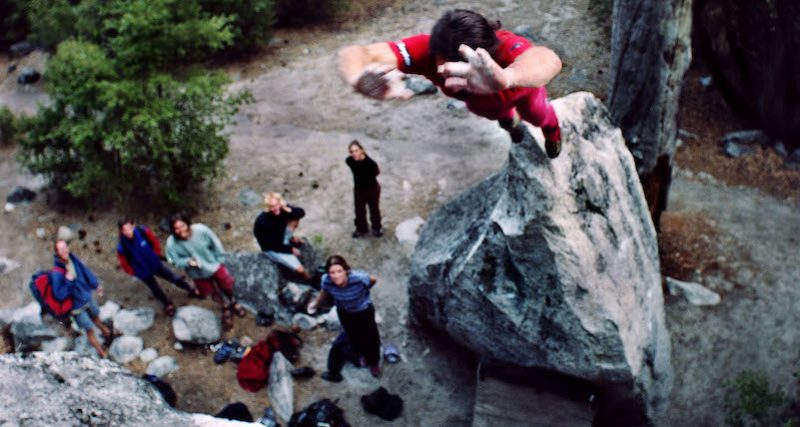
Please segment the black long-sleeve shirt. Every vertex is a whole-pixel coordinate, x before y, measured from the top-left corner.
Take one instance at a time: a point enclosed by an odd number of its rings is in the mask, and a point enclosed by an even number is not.
[[[346,163],[350,168],[353,174],[355,188],[360,189],[370,188],[376,186],[378,183],[376,178],[380,173],[379,168],[376,162],[372,160],[369,156],[365,155],[364,159],[360,161],[355,161],[350,155],[346,159]]]
[[[291,245],[284,244],[284,239],[287,223],[289,221],[303,218],[306,215],[303,209],[292,205],[288,205],[292,212],[286,212],[281,210],[280,215],[275,215],[268,211],[262,212],[257,218],[254,224],[253,232],[263,252],[264,251],[271,251],[283,253],[292,253],[292,249]]]

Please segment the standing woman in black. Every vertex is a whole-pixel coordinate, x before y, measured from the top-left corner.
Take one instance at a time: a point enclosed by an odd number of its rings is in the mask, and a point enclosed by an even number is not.
[[[346,163],[352,171],[354,182],[355,230],[352,234],[353,239],[367,234],[368,228],[366,213],[366,207],[369,208],[371,227],[373,236],[379,237],[383,236],[379,203],[381,188],[376,178],[380,172],[379,168],[375,161],[366,154],[363,147],[357,140],[353,140],[348,147],[350,155],[346,159]]]

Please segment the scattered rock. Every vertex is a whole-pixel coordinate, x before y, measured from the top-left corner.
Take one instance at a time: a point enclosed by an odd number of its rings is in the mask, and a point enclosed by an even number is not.
[[[269,379],[267,391],[270,402],[277,416],[285,423],[289,420],[293,412],[293,380],[291,376],[291,370],[294,368],[285,356],[279,352],[274,353],[269,372]]]
[[[793,151],[786,159],[784,164],[786,168],[796,169],[800,169],[800,148]]]
[[[177,351],[182,351],[184,348],[183,344],[181,342],[177,341],[173,344],[173,348]]]
[[[37,349],[42,342],[51,340],[56,338],[60,335],[52,327],[44,322],[41,316],[41,310],[39,304],[35,302],[31,303],[16,311],[12,317],[10,330],[14,340],[15,351],[27,351]]]
[[[333,309],[323,316],[324,325],[327,330],[337,331],[341,329],[341,323],[338,316],[337,310]]]
[[[291,282],[289,282],[281,289],[279,298],[282,304],[293,312],[301,312],[305,310],[307,304],[313,296],[314,290],[310,286]]]
[[[63,226],[59,226],[57,233],[57,239],[62,240],[69,242],[70,241],[74,238],[75,234],[73,230],[70,227],[62,225]]]
[[[713,77],[711,76],[702,76],[698,78],[698,82],[703,89],[707,91],[711,91],[713,88]]]
[[[100,321],[105,323],[111,320],[120,310],[120,306],[113,301],[109,300],[100,307],[99,317]]]
[[[12,44],[9,49],[9,56],[12,58],[22,57],[27,55],[32,52],[37,48],[36,44],[28,40],[24,40],[19,42]]]
[[[12,212],[15,208],[15,206],[13,203],[7,202],[4,205],[4,212],[8,213]]]
[[[772,141],[769,135],[761,130],[755,129],[753,130],[749,130],[730,132],[720,138],[720,143],[724,144],[731,143],[742,145],[760,145],[764,146],[769,145]]]
[[[698,135],[695,134],[691,132],[687,131],[683,129],[679,129],[678,132],[678,136],[681,138],[686,139],[690,139],[695,140],[699,139]]]
[[[611,125],[604,105],[590,93],[580,92],[553,101],[565,140],[560,158],[550,161],[537,140],[511,146],[505,167],[430,215],[412,256],[409,285],[409,315],[415,323],[440,330],[479,355],[525,367],[536,367],[566,374],[600,385],[609,399],[598,411],[621,412],[642,419],[652,419],[666,407],[672,386],[669,334],[665,324],[657,239],[633,159],[618,129]]]
[[[196,344],[209,344],[220,340],[221,333],[221,327],[220,322],[216,315],[211,311],[202,307],[192,306],[179,307],[172,322],[173,330],[175,337],[180,341]]]
[[[415,217],[405,220],[398,224],[395,230],[395,235],[399,242],[413,247],[419,239],[419,236],[425,222],[420,216],[415,216]]]
[[[59,352],[68,351],[72,344],[72,340],[66,337],[59,337],[52,340],[45,341],[41,343],[41,351],[46,352]]]
[[[36,229],[35,234],[39,239],[44,239],[46,236],[46,230],[43,228],[40,227]]]
[[[542,38],[535,34],[531,25],[523,24],[525,25],[520,25],[515,27],[512,31],[515,34],[526,38],[530,41],[537,43],[541,43]]]
[[[152,348],[146,348],[139,353],[139,358],[142,362],[147,363],[151,362],[152,361],[158,357],[158,353],[156,349]]]
[[[21,265],[15,261],[5,257],[0,257],[0,274],[6,274],[16,269]]]
[[[271,307],[277,309],[280,304],[277,295],[278,289],[284,280],[277,266],[266,258],[262,253],[230,253],[225,255],[224,263],[236,280],[236,285],[234,289],[234,296],[242,306],[253,313],[257,313],[260,308]]]
[[[36,192],[21,186],[17,186],[7,195],[6,200],[7,202],[17,204],[21,203],[30,202],[34,200],[36,196]]]
[[[448,99],[445,105],[445,109],[449,112],[453,113],[459,116],[466,115],[468,111],[467,107],[464,101],[457,100],[453,99]]]
[[[434,94],[438,92],[437,88],[431,81],[426,78],[421,77],[417,76],[408,76],[405,81],[406,87],[417,95]]]
[[[140,308],[131,310],[123,309],[113,315],[113,323],[114,327],[125,335],[129,335],[133,336],[137,335],[142,331],[150,328],[153,324],[155,316],[154,310],[150,308]]]
[[[723,153],[733,158],[737,158],[754,154],[756,151],[756,147],[752,145],[743,144],[734,142],[725,142],[722,147]]]
[[[109,354],[111,358],[119,363],[124,364],[131,362],[138,357],[143,348],[143,342],[142,338],[135,336],[123,336],[115,339],[111,344],[109,350]]]
[[[670,277],[666,277],[666,281],[670,294],[674,296],[684,296],[691,304],[699,306],[716,305],[720,303],[721,299],[720,295],[715,292],[708,289],[698,283],[681,281]]]
[[[782,141],[777,141],[774,145],[774,149],[778,155],[785,159],[788,155],[788,151],[785,145]]]
[[[158,377],[163,378],[179,369],[179,367],[174,357],[170,356],[161,356],[152,361],[148,366],[146,372],[149,375],[153,375]]]
[[[316,318],[303,313],[296,313],[292,318],[292,325],[295,325],[306,331],[312,329],[317,326],[318,323]]]
[[[24,67],[17,77],[17,83],[21,85],[25,85],[32,84],[36,82],[41,79],[41,74],[36,70],[29,67]]]
[[[254,191],[250,189],[245,189],[239,192],[239,200],[242,205],[247,206],[255,206],[263,202],[263,197]]]

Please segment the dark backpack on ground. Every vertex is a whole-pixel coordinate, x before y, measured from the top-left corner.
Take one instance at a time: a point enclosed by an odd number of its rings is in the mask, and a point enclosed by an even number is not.
[[[361,398],[362,405],[367,412],[374,414],[388,421],[392,421],[399,416],[403,408],[403,400],[397,395],[389,393],[384,387],[380,387],[368,395],[363,395]]]
[[[53,269],[40,271],[34,274],[31,278],[29,285],[32,294],[43,310],[55,318],[61,321],[67,320],[73,307],[73,301],[71,295],[62,300],[58,300],[53,293],[52,284],[52,274],[54,270],[63,274],[65,273],[64,269],[59,267],[53,267]]]
[[[322,425],[328,425],[332,427],[350,427],[350,424],[345,421],[344,416],[344,411],[333,402],[328,399],[323,399],[310,404],[301,411],[293,414],[289,421],[289,427],[316,427]]]

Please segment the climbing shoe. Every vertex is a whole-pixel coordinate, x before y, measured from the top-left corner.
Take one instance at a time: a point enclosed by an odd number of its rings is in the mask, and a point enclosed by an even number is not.
[[[520,116],[515,112],[513,118],[511,119],[498,120],[498,124],[509,133],[512,143],[519,143],[523,140],[525,135],[525,131],[524,127],[521,122]]]
[[[552,159],[556,158],[560,154],[561,148],[561,140],[560,127],[557,125],[552,127],[543,127],[542,129],[545,139],[545,144],[546,152],[549,158]]]

